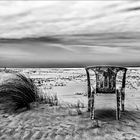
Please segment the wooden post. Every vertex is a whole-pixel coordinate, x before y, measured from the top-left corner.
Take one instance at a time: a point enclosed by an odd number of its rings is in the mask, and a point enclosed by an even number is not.
[[[86,69],[87,77],[87,83],[88,97],[88,112],[92,111],[91,110],[91,88],[90,81],[90,77],[88,69]]]

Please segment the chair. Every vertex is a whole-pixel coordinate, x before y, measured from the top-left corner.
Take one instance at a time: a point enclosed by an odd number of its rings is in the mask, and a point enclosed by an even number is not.
[[[88,110],[90,113],[91,120],[92,119],[96,118],[95,117],[94,99],[94,95],[98,93],[99,94],[116,94],[117,107],[116,108],[116,119],[119,120],[120,118],[121,109],[123,111],[124,111],[124,107],[125,93],[125,88],[126,74],[127,68],[123,67],[111,66],[97,66],[93,67],[86,67],[87,78],[88,94]],[[117,88],[116,83],[116,79],[118,72],[122,71],[120,72],[122,72],[123,76],[122,75],[121,87],[119,88]],[[96,83],[95,87],[92,88],[91,85],[91,76],[92,76],[89,71],[91,71],[89,70],[94,71],[96,78],[95,84]]]

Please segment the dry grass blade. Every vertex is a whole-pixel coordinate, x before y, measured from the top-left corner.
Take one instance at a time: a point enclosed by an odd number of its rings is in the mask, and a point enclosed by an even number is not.
[[[12,76],[3,81],[0,85],[0,103],[3,108],[6,112],[8,111],[12,112],[17,111],[17,110],[25,107],[25,108],[29,109],[30,107],[30,103],[34,102],[38,99],[37,90],[37,89],[33,82],[30,78],[28,78],[21,74],[10,74],[14,76]]]

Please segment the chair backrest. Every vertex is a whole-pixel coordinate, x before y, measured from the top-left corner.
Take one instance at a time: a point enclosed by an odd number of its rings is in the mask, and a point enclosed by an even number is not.
[[[125,77],[126,71],[127,69],[123,67],[106,66],[105,66],[99,66],[95,67],[90,67],[86,68],[89,70],[90,69],[94,71],[96,75],[96,93],[115,93],[116,89],[116,78],[117,74],[119,71],[123,71],[122,87],[123,86],[124,86],[123,82],[125,82],[124,79],[125,81]]]

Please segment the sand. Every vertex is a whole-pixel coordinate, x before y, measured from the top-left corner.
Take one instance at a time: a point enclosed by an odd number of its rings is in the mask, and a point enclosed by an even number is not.
[[[36,80],[36,83],[42,91],[41,93],[42,95],[53,94],[57,94],[59,101],[60,106],[51,107],[45,104],[41,104],[37,105],[30,110],[17,114],[12,115],[0,113],[0,139],[15,140],[25,139],[26,140],[34,139],[47,140],[80,140],[78,139],[85,140],[140,140],[140,76],[140,69],[130,68],[127,73],[126,91],[125,110],[126,111],[121,114],[121,118],[118,122],[115,118],[116,99],[115,95],[97,95],[95,98],[95,114],[96,120],[94,121],[90,120],[89,115],[87,111],[87,96],[85,96],[87,92],[86,81],[86,74],[84,69],[24,69],[20,69],[21,72],[35,79],[43,79],[40,86]],[[85,106],[82,108],[78,108],[75,106],[67,106],[67,104],[76,104],[79,99]]]

